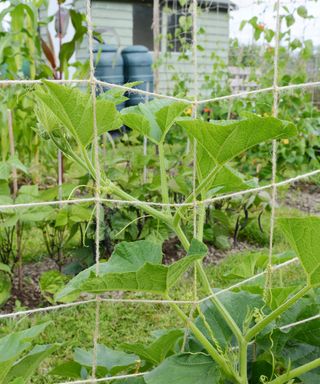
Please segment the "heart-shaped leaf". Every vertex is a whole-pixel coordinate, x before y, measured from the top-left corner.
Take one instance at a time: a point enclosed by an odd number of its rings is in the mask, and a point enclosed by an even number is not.
[[[131,291],[150,292],[158,294],[164,294],[173,286],[194,262],[203,258],[207,252],[206,246],[202,243],[194,239],[191,243],[190,249],[187,256],[169,266],[161,265],[162,254],[160,245],[142,241],[130,243],[121,243],[117,248],[108,262],[101,265],[99,277],[94,274],[94,266],[82,272],[68,283],[66,287],[57,295],[56,300],[63,301],[76,297],[82,292],[98,294],[103,292],[119,290],[124,291]],[[150,253],[146,250],[145,244],[149,244]],[[124,248],[125,252],[118,252]]]
[[[224,164],[243,152],[260,143],[274,139],[287,138],[296,135],[297,132],[295,127],[292,123],[280,120],[273,117],[256,117],[237,121],[233,121],[222,124],[207,122],[198,119],[192,120],[178,120],[176,123],[186,130],[191,137],[196,139],[198,144],[205,150],[212,160],[212,165],[217,164]]]
[[[178,102],[174,102],[167,100],[154,100],[143,105],[142,103],[137,106],[127,108],[122,111],[122,119],[125,125],[132,129],[136,130],[150,139],[154,143],[158,144],[164,140],[167,133],[178,117],[180,117],[183,112],[187,107],[187,103]]]
[[[308,283],[313,286],[320,286],[320,243],[319,239],[320,229],[320,217],[311,217],[291,218],[281,218],[277,220],[286,238],[297,255],[307,275]]]
[[[133,354],[129,354],[124,352],[111,349],[103,345],[99,344],[97,346],[97,367],[103,368],[106,370],[105,374],[108,373],[114,375],[123,370],[127,368],[133,368],[140,360],[138,356]],[[75,362],[82,366],[91,368],[93,364],[93,351],[92,349],[88,351],[83,349],[77,348],[74,354],[74,358]]]
[[[100,274],[103,275],[109,273],[114,273],[133,272],[142,267],[145,263],[149,262],[155,264],[161,263],[162,259],[162,251],[161,244],[151,242],[146,240],[131,242],[123,242],[117,245],[116,246],[108,262],[100,264]],[[69,282],[63,290],[59,292],[56,298],[57,301],[68,301],[72,300],[80,294],[81,290],[80,288],[83,284],[95,270],[95,265],[81,272]]]
[[[122,344],[122,348],[129,352],[139,355],[141,359],[151,363],[152,364],[160,364],[166,357],[169,352],[173,350],[178,341],[184,334],[183,330],[177,329],[173,329],[163,334],[152,343],[150,345],[136,344]]]
[[[29,381],[36,370],[42,362],[44,360],[48,357],[59,348],[57,345],[47,344],[49,345],[38,345],[33,348],[30,352],[15,364],[13,366],[5,379],[9,381],[15,378],[23,378],[25,383]]]
[[[52,322],[48,322],[41,324],[37,325],[23,331],[15,332],[0,338],[0,384],[5,379],[18,358],[19,358],[21,354],[31,346],[31,341],[41,333]]]
[[[245,324],[249,319],[250,312],[255,308],[261,308],[264,304],[260,295],[255,295],[245,291],[235,292],[226,291],[219,295],[219,299],[232,317],[240,329],[244,329]],[[222,348],[226,348],[233,342],[233,334],[232,332],[221,316],[219,312],[209,299],[201,305],[201,309],[210,328],[219,344]],[[212,343],[214,343],[200,315],[196,320],[196,324]]]
[[[61,131],[61,127],[67,130],[77,143],[83,146],[87,146],[93,139],[94,134],[93,123],[93,108],[92,97],[87,93],[85,93],[76,88],[72,88],[52,83],[44,80],[44,85],[38,87],[34,94],[35,94],[38,103],[37,108],[37,117],[46,130],[50,133]],[[106,100],[100,99],[96,101],[96,120],[98,133],[99,135],[108,131],[118,129],[122,126],[120,115],[113,102]]]
[[[221,370],[213,360],[207,355],[200,353],[188,354],[190,353],[184,353],[169,357],[165,360],[156,368],[144,377],[146,384],[162,384],[166,383],[183,384],[193,384],[197,383],[206,384],[217,384],[221,382]]]

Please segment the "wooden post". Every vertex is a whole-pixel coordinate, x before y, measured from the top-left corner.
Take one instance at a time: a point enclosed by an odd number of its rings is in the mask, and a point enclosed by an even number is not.
[[[15,147],[13,129],[13,123],[12,112],[9,108],[7,112],[8,114],[8,129],[9,135],[10,155],[12,159],[15,155]],[[13,198],[15,199],[17,195],[18,189],[17,170],[15,166],[12,166],[12,170],[13,188]]]
[[[20,221],[18,220],[15,227],[16,233],[16,242],[17,246],[16,255],[16,259],[18,263],[18,286],[19,292],[22,292],[23,284],[23,273],[22,250],[22,226]],[[15,147],[13,127],[13,123],[12,110],[8,109],[7,111],[8,117],[8,131],[9,135],[10,155],[13,159],[15,155]],[[18,185],[17,170],[15,166],[12,166],[13,191],[13,199],[15,200],[17,196],[18,190]]]
[[[160,0],[154,0],[153,11],[153,33],[154,55],[154,92],[157,93],[159,92],[159,85],[160,81],[159,72],[160,47]]]

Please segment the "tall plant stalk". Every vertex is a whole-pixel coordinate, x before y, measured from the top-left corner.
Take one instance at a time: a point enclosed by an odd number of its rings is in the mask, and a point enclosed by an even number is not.
[[[18,220],[15,226],[16,236],[16,245],[17,243],[16,252],[16,257],[18,268],[18,289],[21,294],[23,287],[23,270],[22,249],[21,250],[22,243],[22,233],[23,235],[22,226],[20,220]],[[13,117],[12,110],[8,109],[7,113],[8,115],[8,129],[9,137],[10,153],[12,159],[15,155],[15,147],[13,125]],[[15,200],[17,196],[18,190],[18,181],[17,170],[15,166],[12,166],[12,180],[13,200]]]

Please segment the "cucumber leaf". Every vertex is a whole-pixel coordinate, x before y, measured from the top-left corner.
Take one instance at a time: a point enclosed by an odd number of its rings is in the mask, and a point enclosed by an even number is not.
[[[137,343],[135,344],[128,344],[126,343],[121,345],[122,348],[127,351],[138,355],[141,359],[151,363],[152,364],[159,364],[166,358],[168,353],[175,350],[174,348],[178,341],[184,334],[183,330],[179,329],[173,329],[163,334],[154,341],[149,345],[145,345]]]
[[[85,147],[92,142],[94,134],[93,121],[93,105],[91,95],[83,92],[76,88],[72,88],[60,85],[47,81],[43,81],[44,84],[38,87],[34,93],[38,103],[37,108],[37,117],[45,129],[50,133],[56,132],[56,135],[60,130],[61,136],[64,129],[75,139],[77,143]],[[101,99],[96,100],[96,119],[98,135],[102,134],[108,131],[118,129],[122,125],[119,112],[117,110],[114,102]]]
[[[193,384],[197,383],[206,384],[217,384],[221,382],[221,371],[218,365],[207,355],[200,353],[188,354],[190,353],[184,353],[172,356],[163,361],[159,366],[145,376],[144,379],[147,384],[161,384],[165,383],[184,384]]]
[[[211,166],[215,164],[222,165],[254,146],[260,143],[274,139],[286,138],[296,135],[297,131],[294,125],[289,122],[280,120],[273,117],[262,117],[256,116],[253,118],[221,124],[208,122],[197,119],[193,120],[178,120],[176,123],[186,130],[191,138],[195,138],[197,142],[207,153],[211,159]]]
[[[194,262],[203,258],[207,252],[206,246],[202,243],[194,239],[192,240],[189,252],[187,256],[169,266],[161,265],[162,258],[161,245],[151,243],[147,241],[141,241],[129,243],[124,242],[119,244],[108,262],[101,264],[99,277],[95,275],[95,266],[89,268],[82,272],[69,282],[64,289],[57,294],[56,299],[57,301],[72,299],[76,297],[82,292],[98,294],[103,292],[119,290],[124,291],[129,291],[150,292],[160,294],[166,293],[181,277]]]
[[[137,106],[126,108],[121,112],[123,123],[130,128],[136,130],[156,144],[163,142],[167,133],[175,122],[177,118],[179,118],[188,105],[186,103],[178,102],[174,102],[167,100],[153,100],[150,102],[145,104],[141,103]]]
[[[296,253],[307,275],[308,284],[315,287],[320,285],[320,243],[319,239],[320,229],[320,217],[310,216],[311,217],[289,218],[282,218],[278,219],[278,223],[290,245]]]

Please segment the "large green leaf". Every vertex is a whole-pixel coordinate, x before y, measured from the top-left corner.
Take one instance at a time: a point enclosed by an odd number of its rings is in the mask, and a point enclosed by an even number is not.
[[[167,292],[187,270],[194,262],[203,258],[203,255],[194,255],[192,256],[187,256],[169,266],[157,265],[146,263],[136,271],[130,272],[107,273],[101,276],[97,277],[93,274],[82,284],[81,289],[84,292],[98,294],[109,291],[128,291],[147,292],[159,294],[163,294]]]
[[[191,354],[187,353],[172,356],[165,360],[156,368],[145,376],[144,379],[147,384],[163,384],[167,383],[174,384],[217,384],[221,382],[221,370],[213,360],[207,355],[200,353]]]
[[[145,245],[149,241],[142,241],[130,243],[124,243],[126,248],[125,252],[118,252],[124,248],[118,245],[117,251],[106,264],[102,264],[99,276],[96,276],[92,267],[82,272],[68,283],[66,287],[57,296],[57,300],[62,300],[71,295],[74,297],[82,292],[92,293],[96,294],[114,290],[131,291],[150,292],[160,294],[166,293],[180,278],[194,262],[201,259],[206,255],[207,249],[204,244],[194,239],[191,244],[188,255],[184,258],[169,266],[161,265],[161,257],[159,260],[159,249],[160,245],[149,243],[156,250],[156,254],[146,252]]]
[[[162,262],[162,249],[161,244],[151,242],[146,240],[131,242],[123,242],[117,245],[116,246],[108,262],[100,264],[100,274],[128,272],[136,271],[147,262],[158,264]],[[59,300],[67,301],[72,300],[80,294],[82,285],[90,276],[95,271],[96,267],[95,265],[81,272],[69,282],[63,290],[58,293],[56,300],[61,301]]]
[[[154,265],[146,262],[143,266],[136,271],[132,272],[127,272],[107,273],[101,276],[97,277],[92,273],[86,281],[82,284],[80,288],[82,292],[97,294],[103,293],[109,291],[125,291],[148,292],[159,294],[166,292],[167,288],[167,281],[168,267],[160,265]]]
[[[11,294],[12,284],[10,274],[11,276],[11,270],[8,266],[1,263],[0,264],[0,307],[10,298]],[[1,271],[1,266],[7,267],[9,271],[5,273]]]
[[[187,256],[169,266],[168,271],[168,277],[167,284],[169,288],[175,285],[178,280],[186,271],[193,262],[204,258],[207,253],[207,249],[206,245],[199,241],[194,238],[191,242],[190,247],[188,251]]]
[[[261,296],[249,293],[244,291],[236,292],[227,291],[219,295],[219,299],[241,330],[245,330],[245,325],[250,324],[252,319],[250,315],[255,308],[261,308],[264,304]],[[233,340],[233,334],[232,332],[221,316],[219,312],[209,299],[201,305],[201,309],[204,315],[206,320],[209,325],[214,336],[222,348],[226,348],[232,344]],[[211,342],[214,343],[200,315],[196,320],[196,324]]]
[[[168,353],[173,350],[178,341],[184,334],[183,330],[177,329],[173,329],[163,334],[154,341],[154,342],[147,346],[139,343],[133,344],[122,344],[122,348],[129,352],[135,353],[135,354],[140,356],[141,359],[151,363],[152,364],[158,364],[162,362],[166,358]]]
[[[274,354],[280,358],[285,358],[288,363],[290,363],[286,356],[285,348],[291,348],[295,345],[302,344],[308,344],[311,346],[320,347],[320,318],[291,327],[282,329],[279,327],[301,321],[319,314],[320,305],[319,294],[319,289],[314,289],[298,301],[277,319],[269,330],[270,332],[272,329],[272,350]],[[275,309],[277,304],[280,305],[286,301],[296,287],[292,287],[276,288],[272,289],[271,296],[273,296],[272,301],[272,309]],[[268,333],[258,335],[256,339],[258,348],[266,352],[270,350],[270,334]],[[286,296],[280,293],[281,288],[288,295]],[[263,288],[260,288],[261,296],[263,293]]]
[[[69,134],[81,145],[86,146],[92,141],[94,133],[93,124],[93,105],[91,96],[87,93],[85,93],[76,88],[72,88],[52,83],[44,80],[44,85],[38,87],[34,94],[35,94],[38,103],[37,110],[37,116],[41,123],[48,132],[56,131],[62,127],[68,130]],[[106,100],[100,99],[96,101],[96,118],[98,134],[117,129],[121,127],[121,121],[120,116],[113,102]]]
[[[8,360],[18,355],[20,350],[24,349],[26,343],[27,343],[36,337],[45,330],[45,328],[52,322],[45,322],[47,323],[40,324],[25,330],[13,333],[0,338],[0,363]]]
[[[320,347],[316,347],[308,344],[302,343],[297,344],[293,342],[287,346],[283,349],[282,353],[285,360],[289,369],[297,368],[302,365],[310,362],[320,357]],[[304,374],[297,376],[303,384],[318,384],[320,381],[320,366]]]
[[[196,139],[198,144],[205,150],[212,160],[212,164],[224,164],[243,152],[260,143],[270,140],[290,137],[296,135],[297,131],[293,124],[271,117],[260,117],[256,116],[253,118],[231,122],[227,124],[222,124],[207,122],[200,120],[178,120],[176,123],[186,130],[191,137]]]
[[[113,384],[144,384],[146,383],[143,376],[138,376],[140,377],[132,377],[124,379],[116,380],[112,381]]]
[[[51,375],[55,375],[67,378],[81,379],[82,378],[81,374],[82,368],[81,364],[78,363],[74,361],[70,361],[63,363],[53,368],[49,373]]]
[[[183,112],[187,108],[187,103],[178,102],[174,102],[167,100],[154,100],[143,105],[142,103],[137,106],[127,108],[122,111],[122,119],[124,124],[146,136],[152,141],[157,144],[163,141],[167,133],[176,120]]]
[[[19,361],[13,365],[6,378],[6,380],[11,380],[15,378],[23,378],[25,383],[29,381],[33,374],[42,362],[45,359],[58,349],[57,345],[48,344],[50,345],[38,345],[33,348],[28,354]]]
[[[319,239],[320,229],[320,217],[311,217],[299,218],[281,218],[277,220],[288,241],[296,253],[307,275],[308,283],[313,286],[320,286],[320,243]]]
[[[31,346],[30,341],[39,335],[51,322],[45,322],[47,323],[40,324],[23,331],[16,332],[5,336],[0,339],[0,382],[1,384],[14,364],[21,354],[23,352]]]
[[[203,146],[199,145],[197,148],[197,172],[198,178],[200,182],[203,180],[211,173],[215,170],[215,174],[213,175],[212,179],[205,189],[205,190],[210,192],[207,195],[208,198],[213,195],[222,194],[230,192],[234,192],[251,188],[258,186],[258,182],[254,179],[246,181],[245,176],[236,170],[228,164],[218,167],[210,155],[207,151]]]
[[[133,354],[129,354],[124,352],[111,349],[103,345],[98,344],[97,349],[97,366],[105,369],[107,373],[114,375],[122,371],[127,368],[133,368],[140,360],[138,356]],[[93,351],[92,349],[88,351],[86,350],[77,348],[74,354],[74,358],[75,362],[85,367],[92,367],[93,363]]]
[[[166,266],[158,264],[145,263],[138,269],[132,272],[127,272],[107,273],[102,276],[97,277],[91,274],[91,275],[87,281],[82,284],[82,291],[90,293],[102,293],[111,290],[140,291],[150,292],[160,294],[166,293],[180,278],[194,262],[203,258],[204,258],[207,252],[207,247],[201,242],[193,238],[187,256],[169,266]],[[139,260],[141,255],[137,254]]]
[[[245,180],[245,176],[227,164],[219,170],[214,178],[210,187],[212,191],[213,191],[215,195],[228,193],[240,191],[252,188],[259,186],[255,179]],[[202,178],[205,178],[209,173],[203,174],[202,172]],[[206,197],[211,197],[209,190],[209,196]]]

